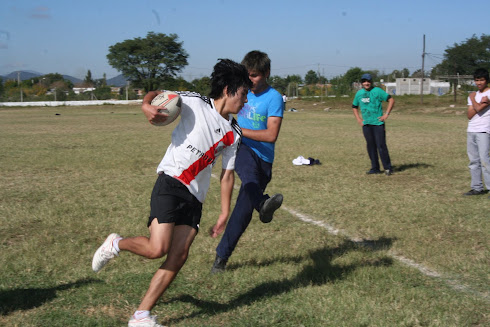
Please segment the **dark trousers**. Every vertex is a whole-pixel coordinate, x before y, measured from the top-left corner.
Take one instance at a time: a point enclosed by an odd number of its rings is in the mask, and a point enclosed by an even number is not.
[[[245,231],[251,220],[254,209],[259,211],[261,203],[270,197],[263,193],[272,176],[272,164],[260,159],[252,149],[242,143],[238,151],[236,159],[235,169],[241,181],[241,185],[235,206],[228,222],[224,233],[216,250],[218,256],[223,259],[228,259],[231,255],[237,244],[241,236]]]
[[[378,159],[378,153],[385,170],[392,170],[391,162],[388,149],[386,143],[386,139],[385,124],[381,125],[363,125],[363,133],[366,140],[367,146],[367,150],[371,163],[371,170],[379,171],[380,167]]]

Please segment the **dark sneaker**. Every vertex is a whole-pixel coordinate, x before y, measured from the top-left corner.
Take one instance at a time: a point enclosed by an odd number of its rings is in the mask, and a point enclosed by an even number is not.
[[[372,169],[368,171],[367,170],[366,174],[380,174],[383,173],[379,170],[376,170]]]
[[[484,190],[479,191],[472,189],[471,190],[463,194],[463,195],[467,196],[476,195],[482,195],[488,193]]]
[[[217,255],[216,254],[216,258],[211,270],[211,274],[216,274],[225,272],[226,266],[228,260],[227,259],[223,259]]]
[[[390,169],[386,170],[384,171],[386,172],[384,172],[386,176],[389,176],[393,174],[393,171]]]
[[[265,200],[260,209],[259,214],[260,220],[264,223],[268,223],[273,219],[273,215],[276,210],[282,205],[283,199],[283,195],[281,194],[276,194],[269,198],[270,199]]]

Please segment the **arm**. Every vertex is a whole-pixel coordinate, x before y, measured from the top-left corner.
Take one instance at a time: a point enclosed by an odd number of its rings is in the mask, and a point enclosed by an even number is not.
[[[160,109],[165,108],[163,106],[159,107],[151,105],[151,101],[159,94],[163,92],[159,91],[150,91],[144,96],[142,106],[142,110],[148,120],[151,124],[160,122],[164,122],[167,118],[168,114],[161,112],[157,111]]]
[[[357,121],[360,126],[363,126],[363,120],[359,114],[359,110],[358,107],[353,107],[353,112],[355,117]]]
[[[468,108],[467,115],[468,119],[470,119],[479,112],[489,106],[489,100],[487,96],[482,97],[480,103],[476,102],[475,98],[476,94],[476,92],[472,92],[471,94],[470,92],[469,98],[471,101],[472,105],[469,105]]]
[[[379,117],[379,120],[385,122],[392,110],[394,106],[395,101],[394,101],[393,97],[390,97],[388,100],[388,104],[386,112],[383,116]]]
[[[220,180],[221,190],[221,212],[215,225],[211,228],[209,232],[211,237],[215,238],[224,231],[230,213],[231,199],[233,190],[234,182],[234,171],[232,170],[222,169]]]
[[[243,136],[256,141],[266,142],[273,143],[277,140],[280,129],[282,122],[282,117],[270,116],[272,117],[268,117],[267,124],[267,128],[262,130],[254,130],[242,128]]]

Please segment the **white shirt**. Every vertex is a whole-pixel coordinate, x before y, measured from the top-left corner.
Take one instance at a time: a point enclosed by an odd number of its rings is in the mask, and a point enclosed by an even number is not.
[[[468,125],[467,132],[480,133],[490,133],[490,105],[477,113],[469,120]],[[475,101],[480,104],[482,97],[487,96],[490,100],[490,89],[484,92],[477,91],[475,97]],[[471,99],[468,96],[468,106],[472,105]]]
[[[178,92],[182,99],[181,120],[172,133],[172,140],[162,160],[157,169],[157,173],[162,172],[181,181],[198,200],[203,203],[209,188],[212,168],[218,156],[222,153],[222,169],[234,170],[236,153],[241,139],[241,130],[236,121],[230,113],[228,120],[224,118],[217,112],[213,100],[192,92]]]

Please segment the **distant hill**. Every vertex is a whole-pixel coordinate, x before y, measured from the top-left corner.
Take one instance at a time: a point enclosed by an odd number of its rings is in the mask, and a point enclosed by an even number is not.
[[[41,76],[46,75],[38,72],[32,71],[17,71],[7,74],[9,75],[0,76],[4,82],[7,80],[18,80],[19,76],[22,81]],[[107,79],[107,85],[112,86],[117,86],[121,87],[127,85],[127,80],[122,74],[112,78]],[[64,79],[71,81],[74,84],[79,84],[83,82],[83,80],[69,75],[62,75]],[[20,72],[20,76],[19,75]]]
[[[10,80],[16,80],[20,77],[21,81],[22,80],[25,80],[40,76],[43,76],[40,73],[31,71],[14,71],[16,72],[11,72],[10,74],[3,76],[2,77],[3,81]],[[20,72],[20,76],[19,75]]]
[[[29,79],[46,75],[38,72],[30,71],[15,71],[7,75],[1,76],[4,81],[9,80],[17,80],[20,76],[20,80],[27,80]],[[68,80],[75,84],[80,82],[81,84],[82,80],[72,76],[68,75],[62,75],[64,79]]]
[[[69,75],[62,75],[64,79],[71,81],[74,84],[78,84],[83,82],[83,80]]]
[[[107,79],[107,85],[113,86],[117,86],[121,87],[126,85],[127,84],[127,80],[122,74],[120,75],[119,75],[110,79]]]

